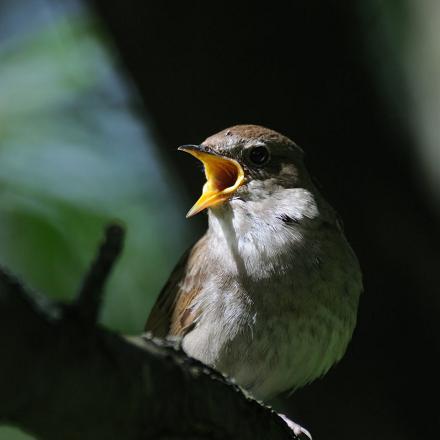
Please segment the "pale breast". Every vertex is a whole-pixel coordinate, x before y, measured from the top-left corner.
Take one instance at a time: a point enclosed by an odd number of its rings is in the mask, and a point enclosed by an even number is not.
[[[194,308],[203,310],[194,329],[184,338],[183,347],[188,353],[232,377],[257,398],[268,399],[284,391],[297,388],[324,374],[344,353],[355,326],[357,303],[361,287],[360,275],[356,259],[344,238],[334,230],[322,230],[322,237],[314,237],[307,246],[301,247],[303,255],[298,255],[298,249],[286,256],[279,271],[271,269],[271,276],[249,276],[239,271],[255,267],[262,262],[251,263],[242,260],[242,269],[229,269],[236,263],[215,257],[216,269],[207,282]],[[226,256],[228,251],[216,243],[214,255],[220,251]]]

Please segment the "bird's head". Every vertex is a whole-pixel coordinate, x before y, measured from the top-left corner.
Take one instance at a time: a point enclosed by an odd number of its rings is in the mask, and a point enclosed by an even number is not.
[[[207,208],[219,206],[232,199],[237,198],[245,201],[252,200],[266,199],[278,189],[300,187],[309,185],[309,178],[303,163],[303,151],[290,139],[272,130],[256,125],[237,125],[209,137],[201,145],[183,145],[178,149],[193,155],[203,163],[207,181],[204,185],[202,195],[188,213],[187,217],[192,216]]]

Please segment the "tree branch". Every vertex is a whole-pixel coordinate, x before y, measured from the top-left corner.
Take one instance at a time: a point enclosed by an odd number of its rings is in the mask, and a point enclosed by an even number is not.
[[[124,231],[122,227],[116,224],[112,224],[106,228],[104,241],[100,248],[97,256],[85,278],[77,299],[75,304],[77,311],[85,322],[92,324],[96,323],[101,305],[104,286],[115,262],[122,250],[124,237]]]
[[[244,395],[240,389],[227,381],[224,377],[165,342],[141,336],[129,338],[117,335],[94,324],[99,308],[104,283],[119,252],[123,237],[122,229],[108,228],[105,241],[85,281],[78,300],[71,305],[61,306],[29,292],[6,271],[0,271],[0,343],[2,360],[0,364],[0,422],[15,425],[44,440],[151,439],[285,439],[294,438],[292,432],[274,412]],[[92,307],[90,313],[78,312],[84,307]]]

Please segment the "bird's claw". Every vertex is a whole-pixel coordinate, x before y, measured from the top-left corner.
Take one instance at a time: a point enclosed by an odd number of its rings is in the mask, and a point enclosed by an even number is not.
[[[293,432],[298,439],[311,440],[312,440],[312,437],[309,431],[304,428],[298,424],[289,419],[286,415],[282,414],[278,414]]]

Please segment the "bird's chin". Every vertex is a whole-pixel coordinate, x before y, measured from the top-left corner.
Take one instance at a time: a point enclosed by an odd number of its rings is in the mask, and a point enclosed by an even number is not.
[[[208,212],[212,212],[216,215],[224,215],[229,212],[233,209],[233,199],[229,199],[223,203],[213,206],[208,209]]]

